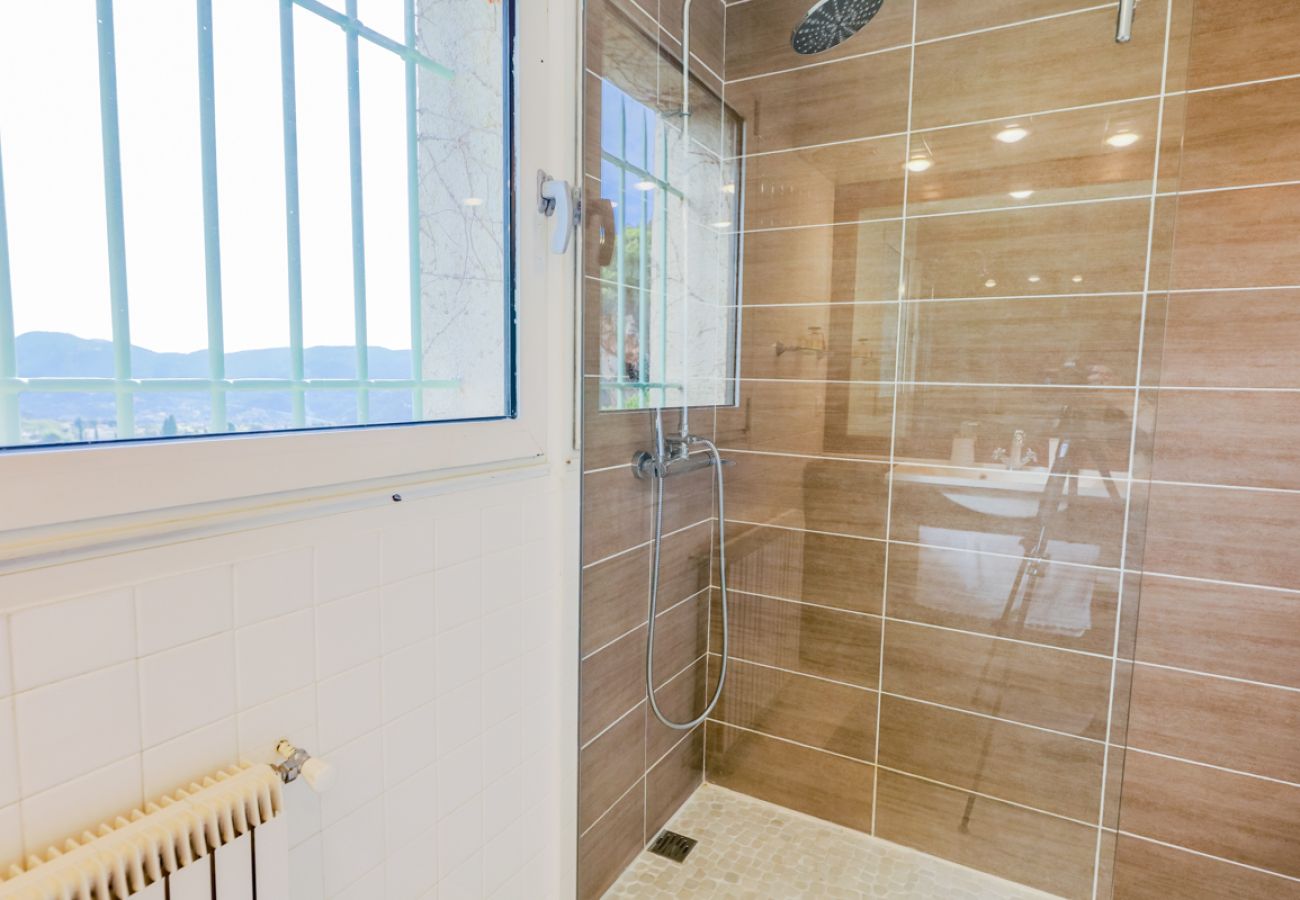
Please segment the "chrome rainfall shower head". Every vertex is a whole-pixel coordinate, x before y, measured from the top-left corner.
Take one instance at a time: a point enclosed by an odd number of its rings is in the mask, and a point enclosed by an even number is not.
[[[831,49],[852,36],[867,24],[878,13],[885,0],[818,0],[794,30],[791,37],[792,48],[799,54],[808,55],[820,53]]]

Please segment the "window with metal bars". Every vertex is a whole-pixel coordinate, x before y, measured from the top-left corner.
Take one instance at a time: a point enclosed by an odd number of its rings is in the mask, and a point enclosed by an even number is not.
[[[479,0],[76,0],[0,5],[0,447],[501,418],[514,414],[511,81],[512,4]]]

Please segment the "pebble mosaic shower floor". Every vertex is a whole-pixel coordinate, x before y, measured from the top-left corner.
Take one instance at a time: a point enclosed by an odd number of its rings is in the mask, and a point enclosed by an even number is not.
[[[709,784],[701,786],[667,825],[670,829],[699,841],[685,861],[679,864],[643,851],[607,893],[605,898],[733,898],[737,900],[889,898],[912,900],[1041,900],[1054,896],[833,825]]]

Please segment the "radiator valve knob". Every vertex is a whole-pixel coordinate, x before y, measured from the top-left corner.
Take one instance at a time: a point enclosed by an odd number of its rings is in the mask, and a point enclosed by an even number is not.
[[[315,792],[320,793],[330,790],[334,785],[337,779],[337,771],[334,765],[322,759],[311,757],[302,765],[300,774]]]

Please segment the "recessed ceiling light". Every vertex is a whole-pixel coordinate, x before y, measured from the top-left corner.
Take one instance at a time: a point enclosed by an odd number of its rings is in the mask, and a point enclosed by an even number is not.
[[[1125,131],[1114,134],[1106,138],[1106,143],[1111,146],[1117,148],[1123,148],[1128,147],[1134,144],[1140,139],[1140,135],[1132,132]]]
[[[1009,193],[1009,196],[1015,199],[1020,200],[1026,199],[1033,195],[1036,192],[1033,190],[1017,190]]]
[[[1032,275],[1028,277],[1028,281],[1035,284],[1041,282],[1041,277],[1037,275]]]
[[[932,167],[933,161],[926,157],[918,157],[908,161],[905,166],[909,171],[918,173],[923,172]]]
[[[1027,137],[1029,133],[1025,128],[1018,126],[1009,126],[996,134],[995,137],[998,141],[1009,144],[1012,144],[1020,141]]]
[[[481,198],[473,197],[464,199],[463,204],[468,207],[475,207],[483,205],[485,201]]]
[[[653,181],[645,180],[634,183],[634,187],[638,190],[643,191],[650,191],[655,189],[656,185]]]
[[[992,278],[988,278],[985,283],[985,287],[992,288],[997,286],[997,281]]]
[[[1071,280],[1075,284],[1082,283],[1084,279],[1082,275],[1074,275]]]
[[[733,183],[729,183],[722,186],[721,191],[728,194],[734,194],[736,190],[736,185]]]
[[[732,222],[725,220],[711,223],[713,228],[720,229],[726,229],[732,227]]]

